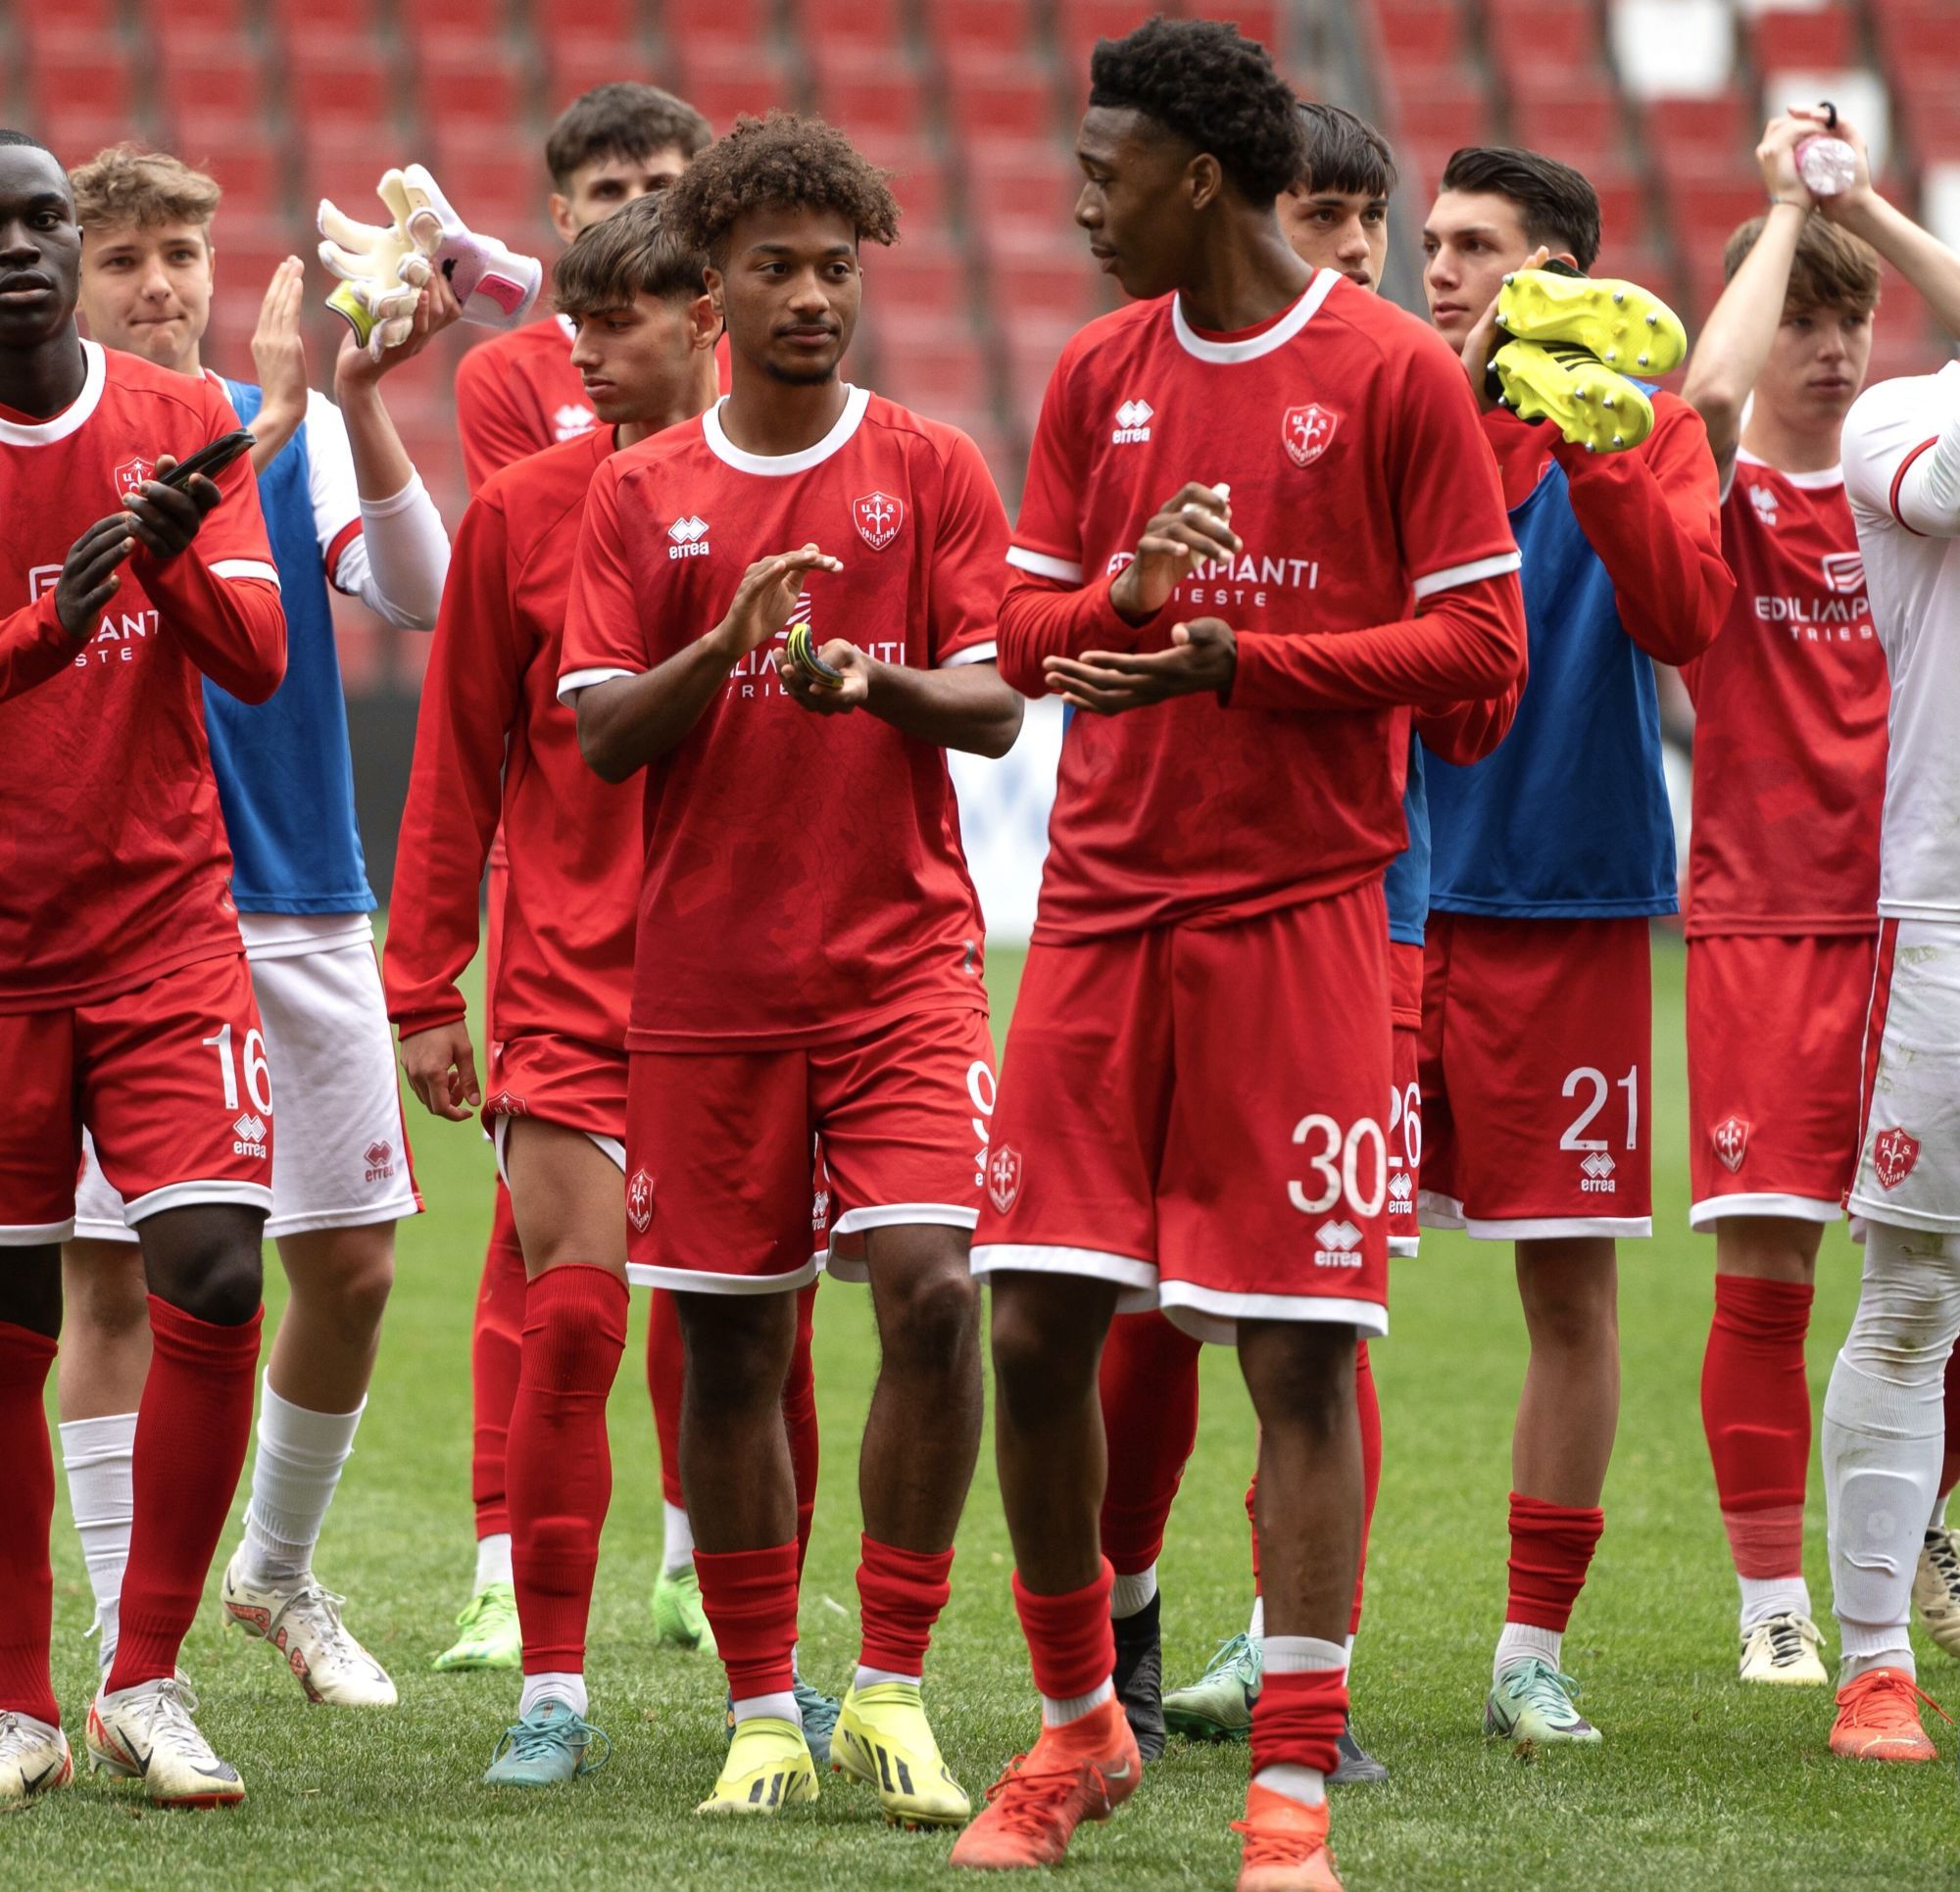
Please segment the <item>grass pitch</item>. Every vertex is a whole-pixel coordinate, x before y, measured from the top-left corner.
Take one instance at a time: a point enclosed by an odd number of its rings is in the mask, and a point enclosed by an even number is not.
[[[1736,1596],[1699,1427],[1696,1381],[1711,1301],[1712,1243],[1689,1235],[1680,949],[1656,951],[1656,1238],[1623,1254],[1625,1396],[1602,1546],[1565,1646],[1604,1749],[1523,1761],[1479,1736],[1481,1703],[1503,1598],[1508,1438],[1524,1349],[1507,1250],[1432,1234],[1420,1261],[1396,1263],[1392,1338],[1375,1348],[1388,1447],[1354,1682],[1357,1728],[1395,1772],[1391,1786],[1337,1795],[1336,1845],[1350,1888],[1926,1888],[1960,1884],[1960,1814],[1949,1765],[1892,1769],[1832,1760],[1824,1690],[1742,1690],[1734,1678]],[[164,1816],[99,1776],[0,1824],[0,1885],[24,1888],[509,1888],[646,1886],[738,1891],[942,1884],[949,1838],[885,1830],[870,1793],[828,1776],[817,1807],[775,1821],[700,1821],[691,1815],[721,1755],[719,1668],[653,1645],[647,1605],[659,1545],[659,1491],[640,1352],[642,1306],[612,1407],[615,1480],[590,1636],[594,1718],[615,1743],[610,1768],[556,1794],[490,1793],[476,1779],[516,1701],[514,1677],[431,1674],[469,1581],[467,1330],[490,1203],[491,1157],[479,1135],[416,1115],[411,1125],[430,1214],[403,1228],[400,1275],[368,1419],[328,1525],[318,1567],[403,1692],[399,1710],[366,1716],[310,1707],[268,1649],[220,1630],[214,1589],[184,1653],[209,1733],[244,1772],[251,1797],[234,1813]],[[931,1666],[929,1693],[949,1762],[975,1796],[1035,1730],[1031,1685],[1009,1600],[1006,1541],[989,1459],[983,1457]],[[1250,1591],[1243,1494],[1253,1429],[1231,1357],[1207,1355],[1201,1434],[1162,1560],[1168,1680],[1193,1677],[1218,1638],[1244,1625]],[[817,1368],[826,1462],[801,1619],[806,1672],[840,1690],[856,1654],[855,1445],[867,1404],[874,1346],[862,1291],[831,1283],[818,1298]],[[1083,1831],[1063,1871],[1075,1889],[1231,1886],[1245,1750],[1174,1748],[1111,1825]],[[76,1750],[94,1669],[88,1593],[65,1500],[57,1516],[56,1679]],[[1810,1355],[1817,1398],[1851,1311],[1857,1263],[1840,1226],[1826,1238]],[[1822,1500],[1812,1474],[1809,1581],[1828,1625]],[[1945,1657],[1922,1647],[1922,1676],[1935,1693],[1956,1692]],[[1004,1023],[1019,960],[1002,954],[993,971]]]

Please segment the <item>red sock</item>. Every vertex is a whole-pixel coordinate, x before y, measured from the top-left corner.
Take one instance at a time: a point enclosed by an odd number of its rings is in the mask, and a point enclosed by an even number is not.
[[[1113,1570],[1105,1558],[1094,1582],[1073,1592],[1049,1597],[1026,1590],[1017,1571],[1012,1579],[1012,1594],[1029,1648],[1035,1684],[1041,1695],[1052,1700],[1072,1700],[1091,1694],[1113,1676],[1114,1641],[1108,1611]]]
[[[684,1346],[673,1293],[657,1288],[651,1294],[647,1356],[648,1383],[657,1435],[662,1495],[665,1503],[685,1509],[679,1459],[680,1419],[684,1382]]]
[[[1111,1323],[1101,1360],[1099,1390],[1108,1452],[1107,1476],[1100,1522],[1102,1549],[1114,1571],[1129,1577],[1149,1570],[1162,1550],[1167,1522],[1197,1436],[1200,1342],[1183,1333],[1158,1312],[1117,1316]]]
[[[601,1531],[610,1501],[612,1480],[605,1408],[624,1348],[629,1299],[625,1284],[603,1267],[570,1263],[551,1268],[531,1283],[527,1296],[520,1377],[512,1415],[508,1467],[514,1572],[526,1674],[583,1671],[587,1622]]]
[[[131,1543],[121,1594],[119,1643],[106,1688],[112,1692],[173,1675],[182,1639],[192,1624],[242,1470],[249,1440],[263,1307],[239,1326],[211,1325],[151,1294],[148,1304],[154,1350],[139,1408],[133,1445]]]
[[[59,1713],[51,1683],[52,1573],[48,1546],[56,1495],[53,1463],[44,1406],[45,1383],[57,1352],[56,1340],[20,1326],[0,1321],[0,1593],[7,1601],[0,1613],[0,1712],[15,1712],[59,1726]]]
[[[505,1465],[511,1411],[517,1391],[526,1290],[526,1273],[507,1187],[498,1180],[493,1220],[475,1305],[471,1338],[471,1379],[473,1413],[472,1490],[478,1538],[510,1532]]]
[[[799,1574],[807,1556],[816,1498],[820,1450],[811,1347],[813,1329],[813,1304],[818,1284],[814,1280],[799,1292],[795,1348],[782,1399],[795,1483]]]
[[[1565,1629],[1604,1526],[1602,1509],[1563,1506],[1512,1492],[1509,1499],[1509,1593],[1504,1621],[1559,1632]]]
[[[1366,1340],[1359,1340],[1356,1350],[1357,1416],[1361,1441],[1364,1489],[1363,1528],[1350,1615],[1349,1635],[1357,1634],[1362,1617],[1363,1589],[1369,1536],[1381,1480],[1383,1447],[1380,1406]]]
[[[793,1541],[761,1549],[717,1553],[694,1552],[705,1612],[713,1630],[733,1700],[739,1702],[764,1695],[790,1692],[794,1685],[793,1654],[797,1639],[799,1557]]]
[[[1715,1306],[1701,1375],[1701,1409],[1719,1501],[1738,1573],[1754,1580],[1801,1575],[1803,1511],[1812,1427],[1804,1349],[1814,1291],[1808,1285],[1719,1274],[1715,1277]]]
[[[1945,1413],[1945,1449],[1937,1494],[1943,1499],[1960,1481],[1960,1347],[1956,1347],[1948,1360],[1944,1383]]]
[[[913,1677],[921,1674],[933,1628],[950,1596],[950,1574],[955,1552],[921,1553],[884,1544],[865,1534],[860,1537],[860,1561],[857,1577],[860,1600],[860,1666]]]
[[[1253,1707],[1250,1733],[1252,1775],[1272,1766],[1291,1765],[1331,1772],[1338,1763],[1338,1740],[1346,1722],[1349,1703],[1347,1673],[1345,1669],[1330,1671],[1264,1673],[1259,1693]]]

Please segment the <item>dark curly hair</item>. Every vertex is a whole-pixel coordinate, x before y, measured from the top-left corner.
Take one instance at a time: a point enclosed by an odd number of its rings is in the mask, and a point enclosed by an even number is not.
[[[739,117],[734,127],[696,158],[668,193],[668,216],[676,235],[691,248],[706,252],[716,267],[725,266],[729,233],[741,215],[763,208],[835,212],[851,222],[858,239],[889,245],[897,240],[900,210],[884,171],[870,165],[838,129],[819,119],[772,110],[765,119]]]
[[[1242,36],[1234,25],[1205,20],[1169,20],[1155,16],[1120,40],[1098,40],[1091,59],[1091,106],[1137,111],[1216,160],[1234,190],[1252,203],[1270,203],[1296,182],[1304,170],[1305,146],[1295,94],[1275,70],[1266,47]]]

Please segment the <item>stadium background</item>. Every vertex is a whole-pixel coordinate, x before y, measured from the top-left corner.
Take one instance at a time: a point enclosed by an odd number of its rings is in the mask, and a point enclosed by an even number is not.
[[[1402,166],[1387,292],[1419,312],[1419,221],[1444,161],[1456,145],[1509,138],[1577,164],[1599,187],[1606,238],[1600,270],[1637,276],[1672,295],[1693,328],[1719,290],[1722,238],[1763,201],[1750,154],[1764,116],[1790,100],[1829,97],[1866,132],[1886,191],[1960,247],[1960,0],[1259,0],[1153,7],[1137,0],[0,0],[0,120],[36,131],[70,164],[132,135],[212,170],[226,191],[216,228],[219,286],[206,363],[251,379],[250,337],[270,271],[289,252],[308,258],[314,379],[325,386],[341,324],[319,305],[328,283],[314,258],[314,210],[321,195],[366,218],[387,164],[425,161],[469,220],[550,260],[559,246],[544,215],[543,130],[565,102],[601,80],[643,77],[683,93],[722,129],[740,113],[780,105],[824,112],[898,178],[904,241],[867,261],[866,319],[846,369],[890,396],[964,426],[982,446],[1012,508],[1042,389],[1061,342],[1111,295],[1069,220],[1075,174],[1069,141],[1086,93],[1089,47],[1157,11],[1228,17],[1270,45],[1300,91],[1350,105],[1390,132]],[[376,889],[388,889],[426,639],[393,631],[344,600],[339,622],[365,838]],[[1006,762],[959,767],[970,852],[996,938],[1024,938],[1033,908],[1060,719],[1043,709]],[[480,334],[461,327],[386,383],[391,412],[453,528],[466,500],[450,396],[456,360]],[[1925,369],[1943,350],[1922,304],[1888,278],[1872,377]],[[1666,700],[1683,809],[1688,704],[1678,688]]]

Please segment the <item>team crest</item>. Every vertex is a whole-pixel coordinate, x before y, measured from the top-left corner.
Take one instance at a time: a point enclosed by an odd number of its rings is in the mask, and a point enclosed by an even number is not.
[[[1316,403],[1287,409],[1282,421],[1282,439],[1287,454],[1296,465],[1304,468],[1318,460],[1330,445],[1340,418],[1334,412]]]
[[[1715,1156],[1731,1174],[1739,1173],[1744,1159],[1751,1127],[1748,1121],[1732,1114],[1712,1129],[1711,1141]]]
[[[1022,1181],[1023,1167],[1021,1155],[1014,1146],[1003,1144],[994,1150],[987,1167],[989,1200],[998,1212],[1004,1215],[1010,1213],[1017,1200]]]
[[[875,551],[883,551],[896,539],[904,524],[904,507],[901,501],[877,490],[855,501],[853,510],[855,523],[861,538]]]
[[[1879,1182],[1887,1191],[1896,1189],[1912,1172],[1921,1148],[1921,1141],[1900,1128],[1894,1127],[1878,1133],[1873,1141],[1873,1165]]]
[[[141,487],[156,475],[153,463],[137,456],[118,465],[114,470],[114,484],[119,495],[127,496],[139,492]]]
[[[1862,554],[1854,551],[1825,554],[1821,559],[1823,581],[1829,590],[1839,595],[1857,594],[1865,589],[1865,577]]]
[[[653,1208],[654,1186],[650,1174],[643,1168],[636,1171],[628,1183],[626,1193],[626,1209],[629,1222],[634,1230],[644,1235],[650,1227]]]

